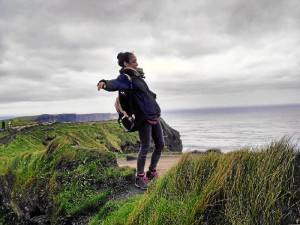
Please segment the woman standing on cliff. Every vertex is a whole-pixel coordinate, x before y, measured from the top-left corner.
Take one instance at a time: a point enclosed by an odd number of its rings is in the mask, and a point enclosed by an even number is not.
[[[128,75],[132,78],[133,92],[133,102],[137,105],[138,111],[135,115],[135,125],[138,131],[140,140],[140,147],[137,162],[137,172],[135,182],[135,186],[142,189],[147,189],[147,185],[151,179],[158,177],[156,167],[161,155],[164,145],[163,132],[159,118],[161,111],[156,99],[156,95],[149,88],[144,79],[144,74],[142,69],[138,68],[137,57],[131,52],[126,52],[124,53],[120,52],[117,57],[119,66],[121,67],[120,74],[116,79],[110,80],[100,80],[97,85],[98,90],[103,89],[107,91],[125,91],[130,89],[130,84],[128,78],[123,75]],[[151,158],[151,162],[149,167],[149,171],[145,174],[144,170],[147,154],[150,148],[151,137],[154,139],[155,149],[152,154]]]

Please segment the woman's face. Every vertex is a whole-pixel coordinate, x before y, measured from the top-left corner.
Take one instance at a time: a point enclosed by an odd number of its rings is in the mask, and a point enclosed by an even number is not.
[[[131,55],[129,59],[129,63],[126,63],[125,61],[125,66],[128,67],[135,69],[137,69],[138,63],[137,64],[137,59],[135,55]]]

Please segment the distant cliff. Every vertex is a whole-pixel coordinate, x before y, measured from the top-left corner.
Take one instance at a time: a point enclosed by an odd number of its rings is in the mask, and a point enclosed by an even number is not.
[[[82,122],[93,122],[98,121],[117,120],[117,114],[111,113],[95,113],[93,114],[47,114],[39,115],[35,116],[25,117],[21,120],[31,121],[35,121],[39,123],[44,123],[65,122],[73,123]],[[182,152],[182,141],[180,137],[180,133],[176,130],[171,127],[161,118],[160,119],[164,133],[164,137],[165,143],[166,148],[173,152]],[[121,146],[123,153],[129,153],[136,152],[139,147],[139,143],[134,143],[127,141]],[[6,143],[9,139],[8,138],[4,139],[2,137],[2,143]],[[15,124],[14,120],[12,124]],[[0,142],[1,144],[1,139]]]
[[[36,117],[35,121],[44,123],[45,122],[88,122],[97,121],[112,120],[117,118],[117,116],[116,114],[108,113],[96,113],[92,114],[55,114],[57,115],[49,114],[44,114]]]

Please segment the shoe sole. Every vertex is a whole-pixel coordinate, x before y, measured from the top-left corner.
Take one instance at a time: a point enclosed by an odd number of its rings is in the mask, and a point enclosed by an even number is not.
[[[145,188],[142,187],[136,184],[135,183],[135,187],[139,188],[143,190],[147,190],[147,187]]]

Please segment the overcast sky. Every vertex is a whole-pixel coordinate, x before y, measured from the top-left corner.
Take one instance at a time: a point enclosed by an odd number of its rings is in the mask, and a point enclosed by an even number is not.
[[[186,0],[182,1],[170,0],[120,0],[116,1],[86,0],[53,0],[49,1],[37,0],[0,0],[0,115],[34,115],[39,114],[115,112],[113,103],[118,93],[114,92],[97,91],[96,84],[101,79],[113,79],[117,77],[119,68],[116,57],[120,51],[133,51],[137,57],[139,66],[144,68],[147,82],[151,90],[157,94],[157,100],[163,111],[178,108],[203,108],[210,107],[300,103],[300,0]]]

